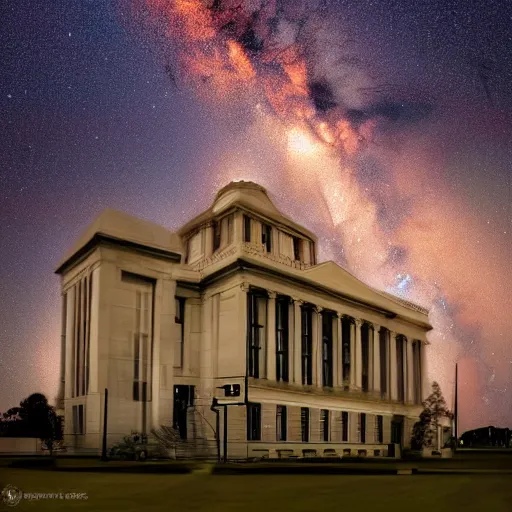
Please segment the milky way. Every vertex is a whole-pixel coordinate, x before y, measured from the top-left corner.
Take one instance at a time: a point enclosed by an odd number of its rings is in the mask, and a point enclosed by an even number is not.
[[[451,404],[455,361],[460,361],[462,429],[484,424],[512,424],[512,353],[511,294],[511,196],[512,98],[507,85],[512,78],[510,12],[498,2],[438,2],[413,7],[403,2],[344,2],[257,0],[135,0],[99,14],[87,9],[42,12],[49,31],[13,35],[2,101],[8,108],[4,239],[10,243],[2,248],[8,305],[3,323],[1,364],[21,383],[22,366],[33,365],[38,377],[28,383],[54,392],[58,357],[58,283],[49,272],[87,222],[104,206],[117,207],[174,228],[208,205],[216,189],[233,179],[250,179],[265,185],[279,208],[319,234],[321,259],[333,259],[370,285],[428,307],[431,313],[429,376],[438,381]],[[34,60],[40,46],[44,65],[24,66],[20,54]],[[14,383],[0,408],[22,398]],[[33,252],[35,236],[47,250],[43,254]],[[41,270],[47,273],[42,284],[29,287]],[[33,201],[27,205],[24,187],[33,189]],[[23,357],[14,352],[20,343],[27,347]],[[30,331],[21,320],[30,313]],[[12,7],[13,17],[25,15]],[[81,41],[70,48],[76,35]]]
[[[225,109],[226,102],[237,105],[252,122],[252,128],[245,133],[244,143],[262,148],[269,145],[265,138],[281,141],[268,150],[286,155],[286,163],[277,171],[283,174],[281,186],[269,184],[269,190],[287,202],[287,208],[307,224],[321,224],[320,237],[332,241],[330,247],[323,246],[323,257],[338,261],[363,280],[377,288],[406,297],[429,308],[434,329],[429,338],[432,343],[429,360],[430,378],[439,380],[451,401],[454,364],[469,355],[480,359],[480,369],[489,383],[478,386],[484,403],[497,393],[505,394],[511,383],[510,302],[506,264],[511,262],[511,253],[499,253],[499,247],[469,212],[471,202],[452,193],[442,171],[446,164],[442,138],[450,132],[443,125],[430,135],[422,130],[442,118],[442,112],[432,119],[438,104],[429,97],[429,89],[411,90],[385,82],[357,52],[350,33],[343,30],[343,10],[323,2],[217,0],[209,3],[200,0],[146,1],[151,20],[157,20],[172,45],[168,55],[175,64],[172,72],[205,100]],[[222,166],[215,169],[220,185],[234,176]],[[476,380],[475,369],[469,367],[462,373],[464,380]],[[494,411],[490,421],[503,422],[507,413]],[[474,424],[481,423],[490,413],[481,408]],[[238,151],[237,144],[226,140],[225,151]],[[483,88],[489,105],[491,94],[484,76]],[[506,228],[496,235],[504,241],[510,236]],[[478,332],[477,350],[468,338]],[[256,168],[252,178],[261,181],[263,174]],[[244,158],[237,161],[243,178]],[[371,41],[358,41],[371,46]]]

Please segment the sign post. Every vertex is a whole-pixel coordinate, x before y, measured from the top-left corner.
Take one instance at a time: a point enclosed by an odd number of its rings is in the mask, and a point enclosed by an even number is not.
[[[239,398],[241,394],[241,385],[236,383],[232,384],[225,384],[216,388],[224,390],[224,399],[220,398],[214,398],[212,404],[212,409],[217,413],[217,443],[218,459],[220,462],[220,440],[219,435],[220,421],[218,407],[224,407],[223,421],[224,425],[223,438],[223,459],[224,463],[227,463],[228,457],[228,407],[234,405],[238,406],[245,405],[245,402],[241,402]],[[241,377],[227,377],[224,379],[230,379],[239,378]],[[239,399],[231,402],[230,398],[238,398]]]
[[[105,388],[104,409],[103,435],[102,446],[102,450],[101,461],[108,461],[107,452],[107,431],[108,399],[108,390],[109,389]]]
[[[223,438],[224,444],[224,463],[227,463],[228,457],[227,458],[228,444],[228,408],[225,404],[224,409],[224,427]]]

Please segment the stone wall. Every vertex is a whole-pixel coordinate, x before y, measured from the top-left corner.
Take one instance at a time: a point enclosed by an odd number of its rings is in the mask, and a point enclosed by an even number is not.
[[[31,454],[36,453],[41,451],[41,441],[36,438],[26,438],[4,437],[0,437],[0,453],[5,454]]]

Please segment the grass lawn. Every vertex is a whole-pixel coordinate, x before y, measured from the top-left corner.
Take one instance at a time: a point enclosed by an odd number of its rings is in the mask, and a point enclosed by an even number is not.
[[[88,501],[43,500],[30,502],[25,500],[11,510],[22,511],[70,510],[111,511],[208,511],[239,512],[334,511],[347,510],[347,506],[362,511],[412,510],[417,511],[483,511],[498,512],[511,510],[512,488],[510,475],[427,475],[405,476],[299,475],[211,475],[199,474],[177,475],[55,472],[0,467],[0,490],[7,484],[15,485],[25,492],[58,493],[74,492],[87,493]]]

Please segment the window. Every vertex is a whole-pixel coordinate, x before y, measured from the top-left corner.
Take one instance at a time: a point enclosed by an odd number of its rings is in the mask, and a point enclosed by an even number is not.
[[[369,325],[365,323],[361,329],[361,336],[362,358],[362,391],[366,393],[369,389],[369,345],[370,329]]]
[[[342,429],[342,442],[348,442],[349,438],[349,424],[348,426],[349,419],[349,415],[347,411],[342,411],[341,415]]]
[[[72,409],[73,419],[73,433],[77,435],[83,435],[85,432],[84,409],[84,404],[78,405],[73,405]]]
[[[286,406],[277,405],[276,414],[276,441],[287,441],[287,410]]]
[[[359,416],[359,423],[358,427],[359,441],[361,443],[365,443],[366,441],[366,414],[364,413],[360,413]]]
[[[329,441],[329,410],[322,409],[320,412],[320,425],[321,437],[322,441],[327,442]]]
[[[312,385],[312,314],[312,310],[310,306],[303,306],[301,310],[302,334],[301,356],[302,358],[302,385]]]
[[[179,327],[178,331],[175,335],[176,337],[175,344],[174,363],[174,367],[179,367],[180,369],[183,365],[183,350],[184,344],[185,322],[185,307],[186,299],[181,297],[175,297],[175,306],[176,310],[175,315],[175,322]]]
[[[133,377],[130,390],[130,379],[119,382],[119,393],[131,395],[134,401],[151,401],[151,389],[152,375],[152,343],[154,280],[128,272],[122,271],[121,278],[123,292],[127,298],[129,297],[131,303],[125,312],[130,315],[117,327],[126,329],[126,349],[131,352],[132,359]]]
[[[266,252],[272,252],[272,229],[270,225],[264,224],[262,226],[262,243],[265,247]]]
[[[381,328],[379,334],[380,356],[380,384],[381,394],[383,397],[387,395],[388,391],[387,367],[388,355],[388,347],[387,342],[388,332],[385,328]]]
[[[261,441],[261,405],[259,404],[249,403],[247,406],[247,441]]]
[[[294,260],[299,261],[301,260],[301,240],[297,237],[293,237],[293,246],[294,256]]]
[[[333,362],[332,358],[333,350],[333,314],[329,312],[324,312],[322,315],[322,385],[325,387],[333,387]]]
[[[248,333],[248,337],[249,377],[262,378],[265,376],[265,341],[267,306],[267,297],[263,295],[263,292],[259,292],[253,291],[248,294],[248,322],[249,326]]]
[[[289,378],[288,366],[289,326],[289,300],[285,297],[279,297],[276,301],[276,380],[281,381],[288,382]]]
[[[244,215],[244,242],[246,242],[250,243],[251,241],[251,219],[248,215]]]
[[[133,401],[147,401],[149,398],[147,393],[148,389],[147,384],[147,377],[148,355],[147,353],[148,343],[147,335],[139,333],[135,335],[134,346],[134,369],[133,392]]]
[[[404,336],[401,335],[396,337],[396,345],[397,367],[397,397],[398,401],[404,401],[405,393],[404,365]]]
[[[378,415],[376,416],[375,427],[375,442],[378,443],[383,443],[383,417],[382,415]]]
[[[184,385],[174,385],[173,408],[173,427],[179,432],[180,438],[186,440],[187,438],[187,414],[188,408],[194,406],[194,386]]]
[[[146,292],[136,291],[136,307],[135,316],[136,324],[134,338],[134,359],[133,400],[145,402],[151,400],[149,382],[151,382],[151,374],[150,376],[151,364],[150,350],[149,325],[150,317],[149,312],[150,294]]]
[[[220,248],[221,242],[221,224],[220,222],[214,221],[212,225],[213,231],[213,252],[214,252]]]
[[[349,389],[350,378],[351,362],[350,339],[351,339],[351,320],[347,317],[343,317],[342,320],[342,368],[344,388],[345,390]]]
[[[309,408],[301,408],[301,434],[302,442],[309,442],[310,436],[310,412]]]

